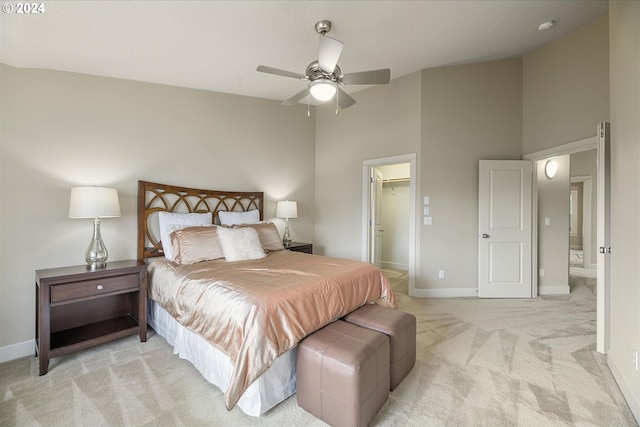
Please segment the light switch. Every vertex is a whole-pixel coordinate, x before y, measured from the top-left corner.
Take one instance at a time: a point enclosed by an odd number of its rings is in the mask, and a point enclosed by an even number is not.
[[[545,216],[544,221],[545,226],[550,226],[551,222],[551,218],[550,217],[546,217]]]
[[[424,219],[424,225],[432,225],[432,217],[428,216],[425,216]]]
[[[430,201],[429,203],[429,196],[424,196],[424,205],[429,205]]]
[[[429,206],[425,206],[424,209],[424,215],[427,216],[430,214],[430,210]]]

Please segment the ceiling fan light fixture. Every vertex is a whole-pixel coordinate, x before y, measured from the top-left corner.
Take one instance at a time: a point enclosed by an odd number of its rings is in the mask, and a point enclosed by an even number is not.
[[[337,93],[337,89],[334,83],[330,81],[314,81],[309,84],[309,90],[311,94],[316,100],[321,101],[327,101],[331,99]]]

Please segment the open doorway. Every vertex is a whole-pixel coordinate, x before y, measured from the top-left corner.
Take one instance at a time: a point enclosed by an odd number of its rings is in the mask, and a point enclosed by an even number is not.
[[[363,161],[363,223],[362,260],[374,264],[395,274],[406,274],[408,278],[408,294],[412,296],[415,290],[416,260],[416,228],[415,224],[416,212],[416,154],[410,154]]]
[[[597,260],[596,285],[596,328],[596,350],[605,355],[609,347],[609,328],[610,288],[609,284],[610,246],[610,194],[609,139],[609,123],[600,123],[597,128],[596,136],[533,153],[525,155],[525,159],[534,160],[534,170],[545,166],[548,159],[557,156],[569,155],[595,149],[597,158],[597,182],[592,184],[597,186],[596,211],[596,225],[597,235],[591,238],[595,238],[597,250],[595,255]],[[539,246],[540,225],[534,232],[539,238],[534,240],[534,252],[540,253]],[[540,216],[538,201],[534,199],[534,213]],[[535,272],[540,267],[538,260],[534,257]],[[534,280],[539,280],[539,275],[534,275]],[[539,218],[539,222],[546,220],[546,218]],[[566,197],[568,205],[569,194]],[[568,242],[564,249],[569,246]]]
[[[597,149],[593,149],[570,154],[571,183],[569,204],[570,208],[570,245],[569,280],[572,290],[575,286],[584,285],[595,291],[597,264],[597,228],[595,220],[597,216],[597,186],[593,184],[597,181]]]

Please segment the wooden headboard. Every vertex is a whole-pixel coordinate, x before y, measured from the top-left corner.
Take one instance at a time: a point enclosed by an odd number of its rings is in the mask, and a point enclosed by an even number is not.
[[[158,213],[162,211],[181,213],[200,213],[213,212],[213,218],[215,223],[218,211],[231,211],[240,212],[258,209],[260,213],[260,219],[263,220],[263,210],[264,196],[263,192],[238,192],[207,190],[168,185],[143,181],[138,181],[138,237],[137,258],[141,261],[147,258],[163,256],[164,254],[160,237],[158,219]]]

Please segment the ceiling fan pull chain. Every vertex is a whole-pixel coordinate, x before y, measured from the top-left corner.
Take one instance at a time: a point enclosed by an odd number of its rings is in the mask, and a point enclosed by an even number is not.
[[[307,116],[310,117],[310,95],[308,92],[307,97]]]
[[[339,102],[338,104],[339,91],[336,91],[336,96],[335,94],[336,102],[336,110],[335,114],[338,115],[339,111]]]

